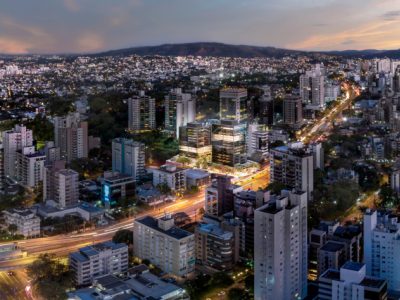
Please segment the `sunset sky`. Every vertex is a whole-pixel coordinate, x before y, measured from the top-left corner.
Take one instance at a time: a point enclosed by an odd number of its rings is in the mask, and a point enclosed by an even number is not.
[[[135,46],[154,45],[166,43],[173,43],[206,41],[312,50],[379,49],[400,49],[400,0],[233,0],[3,0],[0,4],[0,53],[56,53],[91,52]]]

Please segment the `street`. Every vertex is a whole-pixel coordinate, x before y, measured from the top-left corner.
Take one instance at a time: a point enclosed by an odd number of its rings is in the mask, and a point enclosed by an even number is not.
[[[16,270],[12,273],[8,274],[8,271],[0,271],[0,299],[5,300],[24,300],[31,299],[27,294],[25,290],[28,285],[28,278],[26,274],[25,270]]]

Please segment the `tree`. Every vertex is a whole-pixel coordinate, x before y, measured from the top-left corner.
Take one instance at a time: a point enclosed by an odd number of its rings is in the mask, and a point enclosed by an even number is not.
[[[133,243],[133,233],[131,230],[125,229],[121,229],[116,232],[112,239],[114,243],[124,243],[128,245],[132,245]]]
[[[15,235],[15,233],[16,233],[18,229],[17,225],[13,224],[10,224],[8,227],[8,231],[12,234],[10,235]]]
[[[250,300],[250,295],[246,293],[246,291],[242,289],[238,288],[233,288],[229,290],[228,295],[229,300]]]
[[[32,284],[35,291],[45,299],[52,299],[59,300],[68,298],[65,291],[73,286],[72,275],[67,266],[61,263],[54,255],[46,254],[41,254],[32,264],[27,267],[27,274],[32,280]]]

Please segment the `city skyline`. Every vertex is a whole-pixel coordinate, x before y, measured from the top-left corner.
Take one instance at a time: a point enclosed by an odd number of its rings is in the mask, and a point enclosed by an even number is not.
[[[400,33],[400,0],[354,0],[350,3],[340,0],[313,1],[283,0],[262,1],[224,0],[213,1],[175,0],[165,2],[157,0],[121,0],[117,3],[90,0],[32,1],[23,1],[3,3],[0,15],[0,52],[5,54],[50,53],[84,53],[140,46],[203,41],[278,47],[291,49],[324,51],[329,50],[393,49],[400,48],[400,42],[397,38]]]

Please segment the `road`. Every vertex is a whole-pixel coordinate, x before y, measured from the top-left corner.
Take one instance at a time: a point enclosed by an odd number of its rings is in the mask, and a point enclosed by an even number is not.
[[[337,118],[342,112],[344,110],[350,106],[355,98],[359,95],[359,91],[345,84],[346,93],[346,97],[337,105],[328,112],[320,119],[311,125],[307,127],[300,131],[298,135],[298,139],[304,143],[308,143],[317,141],[326,131],[330,124],[337,119]]]
[[[17,242],[18,247],[27,252],[28,256],[24,258],[13,260],[0,262],[0,269],[4,270],[11,269],[22,268],[31,263],[39,254],[46,253],[53,253],[59,256],[65,256],[74,251],[80,248],[91,244],[110,240],[116,232],[121,229],[132,229],[134,218],[130,218],[101,229],[92,230],[82,233],[77,233],[25,240]],[[184,212],[193,218],[199,209],[204,206],[204,189],[196,195],[185,198],[171,204],[165,205],[155,209],[150,210],[145,213],[140,214],[135,217],[139,218],[147,215],[159,217],[166,213],[171,213]]]
[[[32,298],[27,296],[25,289],[28,285],[29,281],[25,270],[15,270],[11,276],[5,271],[0,272],[0,299],[5,300],[27,300]]]

